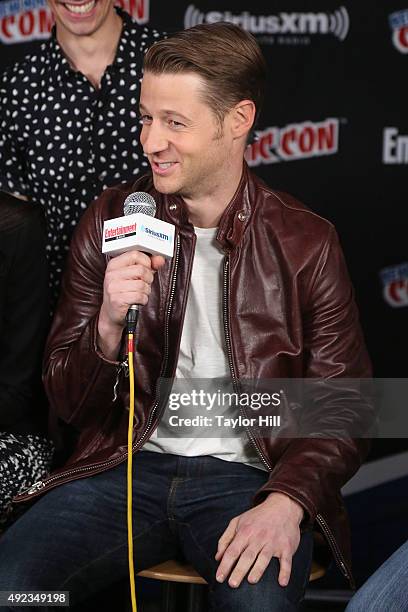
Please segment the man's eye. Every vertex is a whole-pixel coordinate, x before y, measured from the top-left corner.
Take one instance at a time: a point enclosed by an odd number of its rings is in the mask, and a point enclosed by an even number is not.
[[[139,120],[142,125],[149,124],[153,121],[152,120],[151,116],[145,115],[141,115],[139,119]]]
[[[185,127],[183,123],[173,120],[169,119],[168,124],[169,122],[170,127],[176,128],[180,128]]]

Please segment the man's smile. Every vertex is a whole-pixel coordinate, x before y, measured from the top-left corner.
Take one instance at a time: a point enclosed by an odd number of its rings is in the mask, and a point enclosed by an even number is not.
[[[92,12],[96,5],[99,0],[86,0],[85,2],[69,3],[61,3],[64,8],[72,15],[85,16],[89,16]]]
[[[160,162],[152,160],[150,160],[151,165],[153,172],[160,175],[161,176],[166,176],[170,174],[175,167],[179,162],[172,161]]]

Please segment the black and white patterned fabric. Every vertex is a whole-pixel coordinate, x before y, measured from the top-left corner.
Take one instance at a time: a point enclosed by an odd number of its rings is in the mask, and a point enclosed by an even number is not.
[[[43,478],[49,473],[53,454],[53,445],[41,435],[23,434],[13,434],[0,432],[0,530],[4,529],[11,520],[13,507],[12,502],[13,497],[30,487],[34,483]]]
[[[42,44],[37,55],[29,56],[5,71],[0,86],[0,190],[26,196],[32,201],[41,203],[45,208],[48,232],[47,252],[50,263],[50,280],[55,299],[57,294],[64,261],[73,230],[87,206],[107,187],[130,180],[148,167],[139,142],[138,102],[143,56],[150,45],[161,36],[158,32],[145,26],[140,26],[126,13],[116,8],[124,23],[114,62],[106,70],[102,79],[100,89],[96,90],[83,74],[72,70],[58,43],[54,31],[51,38]]]

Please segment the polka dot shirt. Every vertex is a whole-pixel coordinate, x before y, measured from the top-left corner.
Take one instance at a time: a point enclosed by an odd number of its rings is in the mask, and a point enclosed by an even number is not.
[[[51,38],[41,45],[39,52],[8,68],[3,75],[0,86],[0,190],[27,196],[30,201],[41,203],[45,209],[48,231],[47,248],[50,267],[50,282],[55,303],[57,297],[65,258],[73,231],[85,209],[105,188],[131,179],[148,168],[139,141],[138,104],[143,54],[154,41],[160,38],[159,33],[145,26],[140,26],[126,13],[116,8],[123,21],[123,29],[114,61],[106,70],[102,78],[100,89],[96,90],[83,74],[71,68],[56,39],[54,30]]]

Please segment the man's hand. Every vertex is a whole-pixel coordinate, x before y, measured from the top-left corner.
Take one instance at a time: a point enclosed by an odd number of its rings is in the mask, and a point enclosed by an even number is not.
[[[116,358],[125,324],[126,315],[130,305],[135,304],[143,305],[147,304],[150,293],[155,271],[166,262],[162,256],[149,256],[137,250],[132,250],[111,259],[108,264],[105,273],[103,292],[103,301],[100,312],[98,324],[98,345],[108,358]]]
[[[304,515],[302,506],[284,494],[272,492],[264,502],[255,507],[232,519],[219,541],[215,559],[221,562],[217,571],[216,578],[218,582],[223,582],[235,565],[227,583],[232,587],[238,587],[249,571],[248,582],[255,583],[260,580],[272,557],[277,557],[280,562],[280,569],[278,581],[282,587],[287,586],[291,575],[292,558],[298,548],[300,540],[300,531],[299,527]]]

